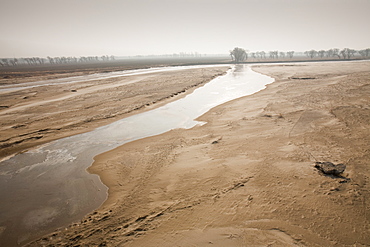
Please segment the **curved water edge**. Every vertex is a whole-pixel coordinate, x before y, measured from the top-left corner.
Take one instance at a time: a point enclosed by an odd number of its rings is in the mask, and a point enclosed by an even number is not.
[[[0,94],[3,93],[31,88],[64,84],[68,84],[91,81],[100,80],[137,75],[142,75],[146,74],[173,71],[202,68],[228,66],[224,64],[220,64],[218,65],[198,65],[184,66],[158,67],[143,69],[138,69],[118,71],[103,73],[99,73],[84,75],[67,77],[52,79],[37,81],[26,82],[17,84],[0,85]]]
[[[89,174],[86,170],[93,162],[94,156],[110,150],[129,142],[147,137],[164,133],[172,129],[181,128],[188,129],[204,123],[194,120],[216,106],[231,100],[255,93],[263,89],[268,84],[273,82],[273,78],[254,72],[248,65],[236,65],[224,75],[216,78],[183,98],[153,110],[134,115],[86,133],[58,140],[44,145],[36,149],[20,154],[0,163],[0,197],[4,203],[0,203],[0,228],[4,229],[0,235],[0,243],[23,243],[49,232],[53,229],[69,224],[74,221],[80,220],[83,216],[98,208],[107,199],[107,187],[102,183],[97,175]]]

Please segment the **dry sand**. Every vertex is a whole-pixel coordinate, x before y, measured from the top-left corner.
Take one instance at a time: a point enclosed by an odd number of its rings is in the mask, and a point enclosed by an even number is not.
[[[95,162],[89,171],[100,175],[103,181],[109,188],[109,198],[99,210],[88,215],[81,221],[34,242],[29,246],[370,246],[368,202],[369,194],[370,126],[370,61],[359,62],[283,64],[253,66],[254,70],[274,77],[276,81],[260,92],[216,107],[199,119],[208,123],[189,130],[174,130],[164,134],[129,143],[96,157]],[[346,164],[347,168],[341,178],[323,176],[314,167],[315,161],[327,161]]]

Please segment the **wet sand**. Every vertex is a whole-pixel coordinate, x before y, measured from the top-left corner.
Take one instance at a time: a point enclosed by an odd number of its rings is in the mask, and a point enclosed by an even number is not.
[[[2,126],[1,137],[8,135],[7,139],[3,140],[2,152],[15,153],[48,141],[73,134],[77,131],[87,132],[98,126],[114,121],[127,116],[151,109],[182,97],[201,85],[215,77],[225,73],[229,66],[220,66],[213,68],[187,69],[185,71],[175,67],[173,71],[146,73],[106,79],[51,85],[40,81],[41,86],[25,88],[17,88],[11,91],[0,91],[2,102],[8,106],[1,109],[0,114]],[[25,175],[17,174],[24,168],[36,162],[31,156],[29,162],[19,158],[13,169],[5,165],[1,172],[2,191],[9,200],[1,205],[2,212],[9,212],[0,219],[0,245],[13,246],[24,243],[48,233],[57,228],[82,218],[85,214],[94,210],[104,201],[107,193],[101,192],[97,195],[90,197],[91,192],[106,191],[106,187],[100,185],[96,175],[86,179],[81,184],[81,179],[87,171],[77,168],[73,174],[66,175],[72,171],[66,166],[57,166],[47,172],[34,169]],[[63,191],[69,186],[70,196],[80,193],[77,200],[71,202],[69,196]],[[54,183],[49,185],[45,189],[45,185],[56,173],[63,174],[68,177],[54,177]],[[30,199],[30,205],[24,204],[18,206],[24,196]],[[17,205],[18,214],[13,215],[13,205]],[[29,99],[27,95],[31,90],[35,95]],[[15,184],[6,181],[10,179],[21,182]],[[45,207],[36,206],[37,202],[43,202]],[[57,123],[64,125],[62,128],[54,128]],[[23,119],[31,117],[34,119],[28,122]],[[38,75],[33,81],[42,80]],[[101,112],[105,112],[104,116],[96,115]],[[12,189],[18,192],[12,196]],[[86,202],[86,197],[93,201]],[[52,190],[56,186],[61,189]],[[69,123],[74,119],[75,124]],[[56,164],[63,164],[63,160]],[[60,195],[53,198],[53,194]],[[36,134],[35,138],[29,137]],[[78,216],[79,212],[85,212]],[[87,189],[90,184],[91,189]]]
[[[282,64],[253,66],[254,70],[273,77],[277,80],[259,93],[229,102],[215,108],[198,119],[208,123],[189,130],[174,130],[164,134],[132,142],[97,156],[89,171],[98,175],[109,188],[109,197],[102,207],[78,222],[33,242],[29,246],[248,246],[364,246],[370,245],[368,205],[369,192],[370,124],[370,61],[357,62]],[[347,168],[341,177],[323,176],[314,167],[315,161],[327,161],[346,164]]]
[[[45,86],[7,92],[0,92],[1,101],[0,110],[0,157],[4,157],[50,141],[92,130],[97,127],[110,123],[127,116],[156,107],[184,96],[195,88],[226,72],[229,66],[211,68],[193,69],[185,71],[174,71],[136,75],[75,83]],[[16,83],[42,80],[46,79],[45,75],[39,75],[28,78],[14,79]],[[76,76],[75,72],[62,74],[67,77]],[[0,84],[9,84],[9,79],[1,79]],[[59,73],[48,78],[60,78]]]

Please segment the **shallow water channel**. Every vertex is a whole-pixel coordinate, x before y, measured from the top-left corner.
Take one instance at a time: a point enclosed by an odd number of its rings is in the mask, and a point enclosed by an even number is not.
[[[16,91],[25,89],[38,87],[43,86],[57,85],[64,84],[69,84],[96,80],[100,80],[121,77],[126,77],[136,75],[140,75],[161,72],[175,71],[188,69],[199,68],[203,68],[219,66],[226,66],[224,65],[193,65],[191,66],[179,66],[163,67],[159,67],[144,69],[139,69],[119,71],[104,73],[99,73],[84,75],[75,76],[60,78],[37,81],[28,82],[16,84],[10,84],[0,85],[0,93],[7,93],[12,91]]]
[[[38,148],[15,156],[0,163],[0,246],[15,246],[19,243],[23,243],[78,220],[101,205],[107,197],[107,187],[102,184],[98,176],[90,174],[85,170],[92,164],[94,156],[115,148],[128,142],[163,133],[176,128],[191,128],[198,124],[205,124],[194,120],[214,107],[231,100],[260,91],[268,84],[273,82],[273,78],[254,72],[248,65],[236,65],[225,75],[218,77],[181,99],[150,111],[128,117],[90,132],[58,140],[42,146]]]

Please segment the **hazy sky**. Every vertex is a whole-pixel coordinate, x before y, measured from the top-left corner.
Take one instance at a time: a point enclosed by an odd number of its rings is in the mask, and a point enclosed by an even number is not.
[[[348,48],[361,49],[370,47],[370,0],[0,0],[0,57],[59,56],[118,55],[116,56],[135,55],[166,54],[183,52],[216,53],[225,53],[237,46],[252,51],[288,50],[303,51],[310,49]]]

